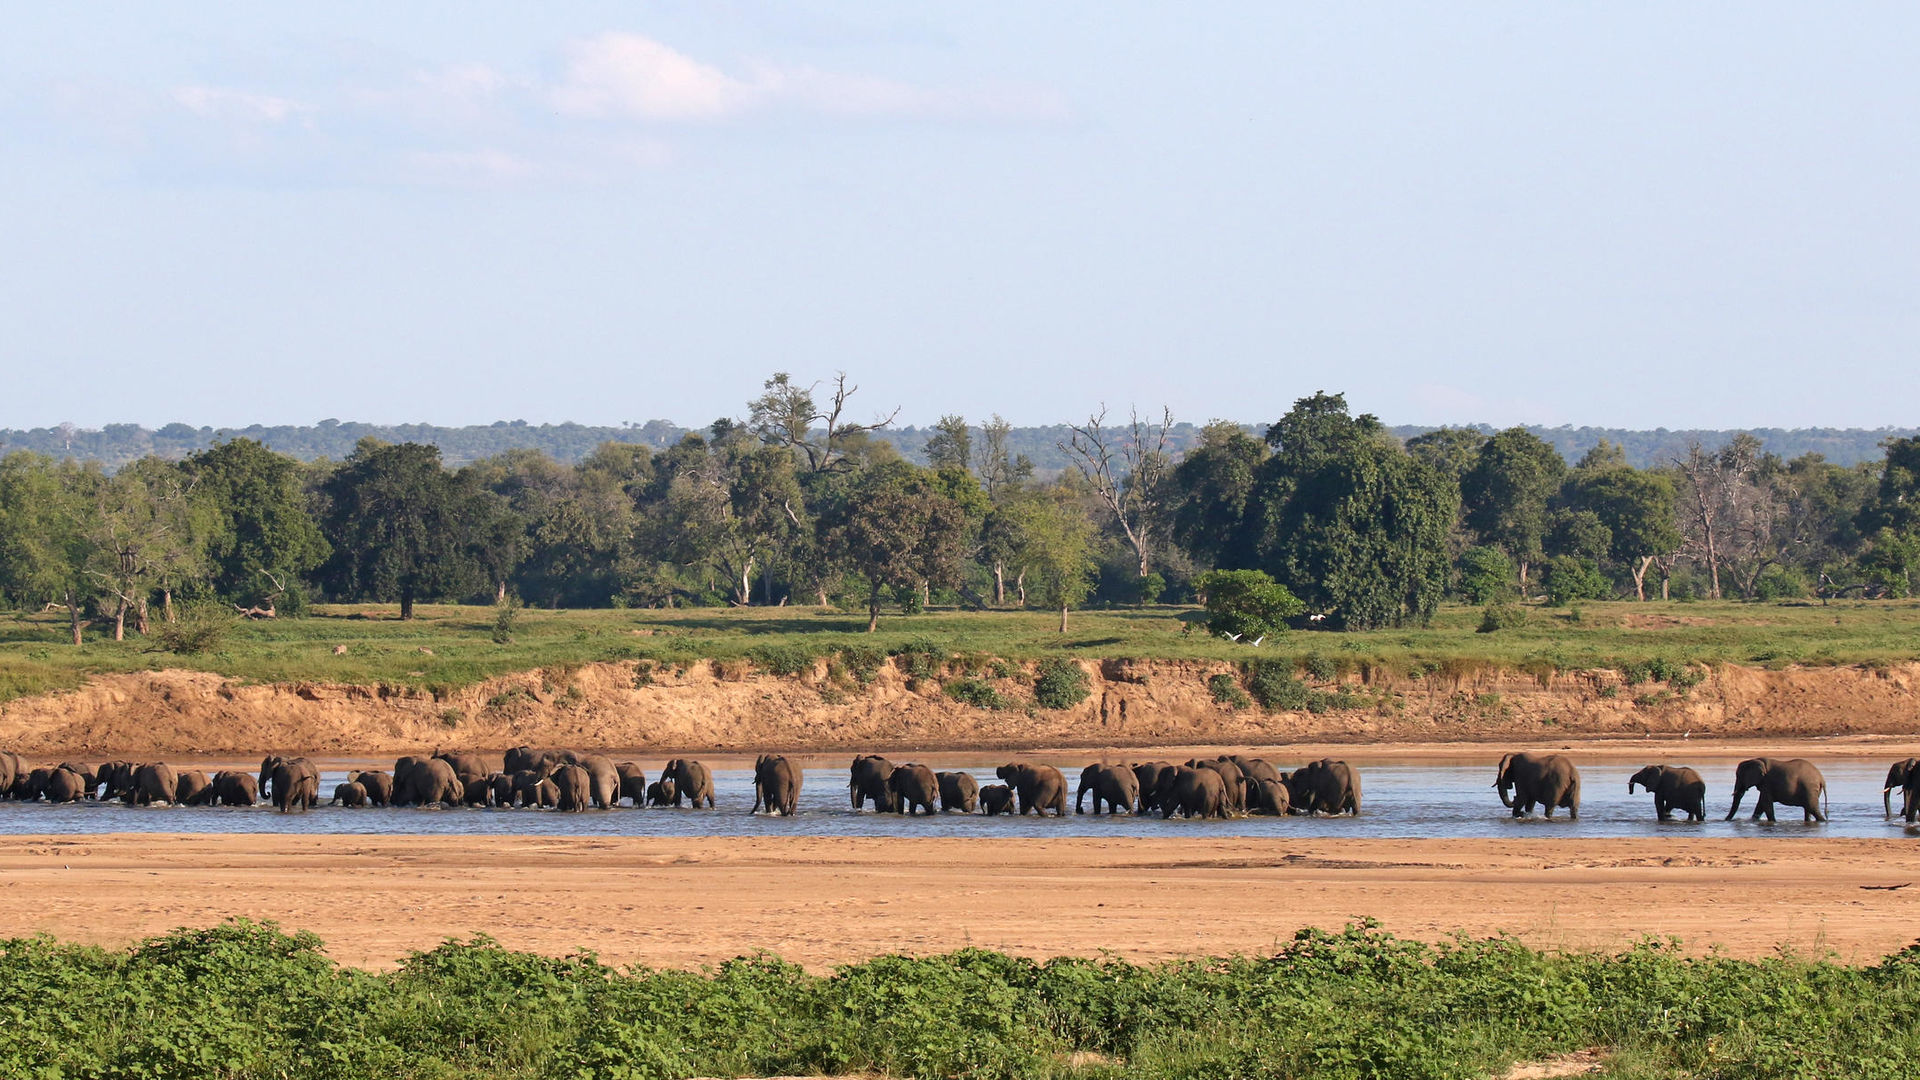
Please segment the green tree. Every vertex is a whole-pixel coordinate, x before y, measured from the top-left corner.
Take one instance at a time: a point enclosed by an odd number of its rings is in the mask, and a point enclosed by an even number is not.
[[[840,565],[861,577],[866,585],[870,632],[877,630],[881,600],[888,590],[907,593],[929,586],[950,586],[958,582],[965,549],[962,539],[966,517],[961,507],[939,491],[934,475],[904,462],[890,462],[865,471],[826,524],[827,547]]]
[[[1200,565],[1246,565],[1254,556],[1241,545],[1246,537],[1238,525],[1245,516],[1267,453],[1266,447],[1236,423],[1215,420],[1202,429],[1198,444],[1190,449],[1172,473],[1167,507],[1172,539]]]
[[[1259,644],[1261,639],[1284,632],[1287,619],[1305,612],[1305,604],[1267,574],[1257,570],[1216,570],[1200,575],[1193,584],[1204,596],[1209,615],[1208,630],[1215,635]]]
[[[1428,464],[1456,484],[1474,466],[1482,449],[1488,441],[1488,436],[1473,428],[1442,427],[1410,438],[1406,442],[1406,449],[1410,455]]]
[[[415,602],[482,591],[490,585],[479,551],[481,524],[493,518],[490,494],[442,469],[438,448],[415,443],[389,444],[364,439],[347,460],[321,487],[327,506],[322,528],[333,549],[321,577],[338,597],[398,600],[402,619],[412,619]]]
[[[963,415],[942,415],[935,427],[935,433],[927,439],[924,447],[929,466],[936,470],[955,469],[965,473],[972,468],[971,452],[971,437],[968,425]]]
[[[1093,526],[1065,492],[1025,501],[1018,560],[1022,582],[1029,582],[1040,601],[1060,610],[1059,633],[1067,632],[1069,609],[1084,603],[1091,591],[1098,566],[1093,553]]]
[[[1460,478],[1460,496],[1466,523],[1484,542],[1498,544],[1515,560],[1522,589],[1527,585],[1530,564],[1540,560],[1549,523],[1549,502],[1560,489],[1567,467],[1556,449],[1524,428],[1516,427],[1495,434],[1484,444],[1472,467]]]
[[[97,468],[86,468],[26,452],[16,452],[0,458],[0,597],[17,606],[37,608],[50,602],[64,605],[69,619],[72,645],[83,643],[82,607],[90,586],[84,572],[87,550],[84,523],[86,509],[93,501],[92,489],[104,482]]]
[[[1515,572],[1512,560],[1499,548],[1488,546],[1475,546],[1464,551],[1458,561],[1460,595],[1470,603],[1483,605],[1509,599],[1514,586]]]
[[[209,587],[222,600],[239,605],[274,609],[279,600],[325,560],[330,550],[308,508],[300,463],[248,438],[226,440],[186,459],[182,467],[191,480],[196,500],[209,511],[208,558]]]
[[[138,633],[148,633],[148,602],[157,590],[164,596],[168,621],[172,620],[172,596],[184,582],[203,576],[210,515],[208,509],[191,498],[191,483],[177,466],[152,457],[138,460],[93,488],[95,498],[85,520],[86,557],[83,570],[114,619],[114,640],[124,640],[127,615],[134,615]]]
[[[1568,485],[1571,504],[1592,513],[1607,530],[1607,558],[1626,568],[1634,581],[1636,598],[1645,601],[1645,575],[1651,566],[1679,549],[1682,539],[1674,519],[1675,495],[1671,483],[1663,476],[1621,464],[1592,468],[1584,466],[1576,470]]]

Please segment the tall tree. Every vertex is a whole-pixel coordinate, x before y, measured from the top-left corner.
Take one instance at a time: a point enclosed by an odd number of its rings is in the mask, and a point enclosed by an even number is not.
[[[83,644],[82,607],[90,586],[83,570],[88,550],[83,521],[93,501],[92,489],[105,481],[98,471],[21,451],[0,458],[0,597],[25,607],[56,603],[66,608],[73,646]]]
[[[1608,529],[1609,557],[1629,570],[1638,600],[1645,600],[1645,575],[1652,564],[1680,548],[1681,538],[1673,520],[1674,494],[1671,484],[1664,477],[1621,464],[1589,469],[1584,462],[1569,483],[1573,504],[1593,513]]]
[[[1243,547],[1246,533],[1239,528],[1268,452],[1265,446],[1236,423],[1216,420],[1203,428],[1198,444],[1189,450],[1172,472],[1166,511],[1173,540],[1201,565],[1249,565],[1255,556]]]
[[[1068,455],[1123,534],[1137,559],[1139,576],[1144,578],[1150,573],[1156,530],[1160,528],[1160,502],[1164,495],[1164,481],[1173,463],[1167,447],[1168,432],[1172,425],[1170,410],[1164,410],[1159,424],[1143,420],[1135,410],[1126,429],[1108,429],[1104,404],[1084,425],[1069,425],[1070,438],[1058,446]]]
[[[299,463],[251,439],[237,438],[219,443],[186,459],[182,468],[191,479],[198,501],[211,512],[208,542],[209,585],[216,595],[229,603],[273,610],[281,597],[325,560],[330,550],[309,510]]]
[[[1473,428],[1442,427],[1410,438],[1405,443],[1409,454],[1433,467],[1456,484],[1474,466],[1482,449],[1488,441],[1488,436]]]
[[[929,467],[937,470],[955,469],[965,473],[972,468],[971,435],[965,418],[959,415],[949,414],[941,417],[935,426],[935,433],[927,439],[924,447]]]
[[[950,586],[958,582],[965,550],[961,539],[966,519],[961,507],[941,492],[932,475],[903,461],[874,467],[861,476],[834,517],[826,522],[830,546],[843,566],[866,581],[870,632],[877,630],[881,601],[887,590],[904,593],[930,586]]]
[[[1530,565],[1543,557],[1543,544],[1549,524],[1549,503],[1561,487],[1567,468],[1557,450],[1524,428],[1516,427],[1495,434],[1483,445],[1472,467],[1460,478],[1460,495],[1466,523],[1485,543],[1497,544],[1517,563],[1520,586],[1527,587]]]
[[[1093,554],[1091,524],[1072,500],[1071,492],[1057,492],[1021,502],[1020,548],[1016,556],[1023,581],[1030,581],[1039,599],[1060,612],[1059,632],[1066,633],[1070,608],[1086,602],[1098,566]]]
[[[164,593],[169,619],[173,592],[183,581],[199,576],[203,568],[207,529],[206,512],[191,499],[192,483],[176,466],[152,457],[135,462],[94,488],[96,498],[86,519],[87,557],[84,570],[114,616],[114,640],[124,640],[127,615],[134,615],[138,633],[148,631],[148,601],[157,590]]]
[[[442,469],[438,448],[415,443],[390,444],[366,439],[322,485],[327,507],[322,526],[334,552],[321,573],[332,592],[342,597],[398,600],[402,619],[413,618],[415,601],[475,592],[488,587],[487,572],[477,553],[477,523],[492,516],[479,505],[484,492]]]
[[[803,387],[793,381],[789,373],[778,372],[765,382],[762,395],[750,402],[749,428],[770,445],[787,447],[801,457],[808,472],[817,472],[844,466],[850,445],[875,430],[889,426],[898,414],[898,408],[864,425],[846,419],[847,406],[859,386],[849,385],[844,371],[836,375],[828,404],[820,405],[815,396],[816,383]]]
[[[996,413],[982,426],[983,448],[979,464],[979,472],[982,483],[990,499],[998,499],[1002,491],[1023,485],[1033,474],[1033,464],[1026,454],[1013,454],[1008,447],[1013,425]]]

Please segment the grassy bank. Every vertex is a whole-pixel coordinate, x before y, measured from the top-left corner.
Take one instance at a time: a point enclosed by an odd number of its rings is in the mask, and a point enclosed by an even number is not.
[[[1293,632],[1254,648],[1188,631],[1192,609],[1160,608],[1074,613],[1067,634],[1057,633],[1057,614],[1024,612],[942,612],[883,618],[881,633],[867,635],[860,615],[806,608],[749,609],[524,611],[506,634],[497,634],[494,608],[421,605],[417,619],[401,622],[394,608],[377,605],[322,606],[311,617],[238,623],[211,652],[179,655],[137,636],[119,644],[94,635],[79,649],[63,644],[65,627],[57,615],[0,616],[0,699],[78,686],[93,674],[168,668],[197,669],[254,682],[321,682],[457,689],[500,674],[559,664],[641,659],[675,663],[704,658],[741,661],[776,671],[797,656],[823,655],[837,648],[894,651],[926,641],[951,652],[1020,661],[1054,656],[1242,661],[1279,658],[1350,671],[1365,663],[1404,672],[1482,665],[1524,670],[1547,666],[1564,671],[1660,661],[1670,664],[1884,664],[1920,658],[1920,602],[1853,602],[1832,604],[1592,603],[1574,611],[1531,608],[1523,626],[1479,634],[1480,608],[1444,607],[1430,627],[1353,633]]]
[[[1354,926],[1338,936],[1306,930],[1276,956],[1218,958],[1145,965],[1079,958],[1038,962],[975,949],[931,958],[882,957],[819,977],[769,956],[737,960],[703,973],[608,968],[587,954],[558,959],[506,951],[485,940],[444,945],[382,975],[336,966],[321,953],[318,939],[242,922],[155,938],[120,953],[38,939],[0,941],[0,1075],[41,1077],[252,1078],[642,1078],[863,1073],[923,1077],[1488,1077],[1518,1062],[1591,1048],[1605,1050],[1607,1075],[1619,1077],[1894,1077],[1920,1064],[1920,949],[1862,968],[1788,956],[1759,961],[1691,957],[1655,943],[1619,953],[1540,954],[1506,938],[1428,946]]]

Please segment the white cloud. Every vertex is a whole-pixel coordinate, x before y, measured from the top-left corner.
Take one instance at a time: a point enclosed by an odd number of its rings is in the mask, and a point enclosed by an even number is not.
[[[759,95],[758,89],[649,38],[633,33],[608,32],[570,45],[564,79],[550,91],[551,101],[564,113],[586,117],[629,116],[655,120],[715,119],[733,115],[751,106]]]
[[[287,98],[226,88],[202,86],[188,86],[174,89],[173,96],[175,102],[190,112],[208,118],[279,124],[308,111],[307,107]]]

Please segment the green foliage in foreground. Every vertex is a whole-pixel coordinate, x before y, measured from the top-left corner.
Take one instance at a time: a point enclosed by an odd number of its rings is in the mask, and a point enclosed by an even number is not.
[[[770,956],[734,960],[700,973],[609,968],[586,954],[557,959],[507,951],[484,937],[413,955],[395,973],[375,974],[332,964],[315,937],[242,921],[153,939],[122,953],[34,938],[0,943],[0,1075],[47,1078],[473,1078],[635,1078],[867,1072],[920,1077],[1486,1077],[1518,1061],[1600,1046],[1610,1075],[1781,1078],[1906,1076],[1920,1060],[1920,946],[1861,969],[1786,955],[1759,961],[1693,957],[1654,942],[1620,953],[1540,954],[1508,938],[1423,945],[1357,925],[1338,935],[1305,929],[1278,953],[1139,965],[1112,959],[1034,961],[976,949],[930,958],[885,956],[820,977]]]

